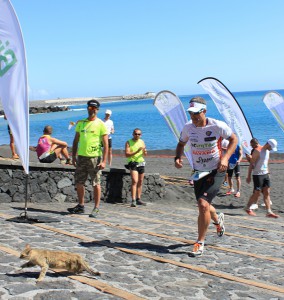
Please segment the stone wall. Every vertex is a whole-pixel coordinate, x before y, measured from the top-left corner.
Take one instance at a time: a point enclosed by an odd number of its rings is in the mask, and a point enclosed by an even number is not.
[[[2,161],[0,163],[0,202],[24,202],[26,198],[26,180],[28,180],[28,200],[31,202],[77,202],[77,195],[74,184],[74,176],[75,168],[71,166],[35,163],[30,164],[30,170],[29,175],[25,174],[21,165],[17,162],[6,163]],[[130,191],[131,185],[131,180],[129,171],[124,169],[109,169],[102,172],[101,182],[102,190],[102,195],[101,199],[106,202],[119,203],[125,203],[131,200],[131,195]],[[161,179],[159,174],[154,174],[146,173],[145,176],[142,197],[144,201],[152,202],[163,198],[165,193],[165,184],[163,179]],[[86,185],[86,190],[85,201],[88,202],[92,201],[93,189],[88,178]]]

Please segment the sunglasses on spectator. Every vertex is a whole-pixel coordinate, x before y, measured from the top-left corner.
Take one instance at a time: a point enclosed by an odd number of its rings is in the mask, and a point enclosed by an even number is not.
[[[88,106],[88,110],[94,110],[99,109],[97,107],[93,106]]]
[[[140,136],[142,134],[140,133],[134,133],[134,135],[136,135]]]

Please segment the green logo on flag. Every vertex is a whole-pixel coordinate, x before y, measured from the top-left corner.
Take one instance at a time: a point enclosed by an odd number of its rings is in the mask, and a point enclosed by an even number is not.
[[[4,46],[1,40],[0,40],[0,76],[2,77],[17,61],[17,59],[14,52],[10,49],[7,49],[5,48],[9,46],[9,42],[7,40]]]

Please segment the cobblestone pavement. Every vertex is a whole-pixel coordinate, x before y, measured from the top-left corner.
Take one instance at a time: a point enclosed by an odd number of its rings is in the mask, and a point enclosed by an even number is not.
[[[70,204],[59,205],[58,203],[38,204],[29,203],[28,215],[29,219],[48,218],[52,222],[28,224],[15,222],[25,206],[21,203],[1,203],[0,212],[1,231],[0,236],[0,299],[35,299],[39,300],[48,299],[81,299],[164,299],[284,299],[284,244],[283,215],[275,220],[265,218],[263,213],[256,217],[248,217],[242,209],[225,209],[226,234],[221,238],[217,237],[214,226],[210,225],[203,256],[196,258],[189,257],[188,254],[196,237],[196,205],[185,205],[176,207],[172,204],[155,202],[143,207],[132,208],[128,205],[102,203],[98,219],[89,218],[88,214],[92,208],[90,202],[86,206],[86,214],[78,215],[69,215],[66,210]],[[21,270],[20,266],[24,263],[19,258],[19,253],[28,242],[33,247],[69,251],[81,254],[90,265],[101,272],[101,277],[93,277],[85,273],[78,275],[56,270],[48,270],[44,282],[36,283],[40,268],[36,267]]]

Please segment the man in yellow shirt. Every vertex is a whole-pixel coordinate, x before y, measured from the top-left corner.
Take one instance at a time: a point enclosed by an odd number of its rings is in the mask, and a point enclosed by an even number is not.
[[[88,118],[78,121],[75,129],[76,133],[73,141],[72,154],[72,162],[76,168],[75,175],[75,182],[78,196],[79,204],[73,208],[68,208],[69,213],[84,213],[84,205],[85,187],[84,185],[87,179],[88,175],[90,175],[92,181],[95,206],[89,217],[96,218],[99,212],[99,207],[101,195],[101,186],[100,182],[101,170],[105,168],[108,149],[108,138],[107,129],[103,121],[96,116],[99,110],[100,104],[97,100],[91,100],[87,102],[88,114]],[[102,152],[101,143],[103,143],[103,150]]]

